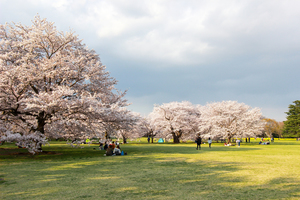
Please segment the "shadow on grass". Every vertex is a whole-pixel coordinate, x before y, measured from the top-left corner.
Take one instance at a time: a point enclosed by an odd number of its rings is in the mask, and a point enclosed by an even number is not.
[[[43,147],[43,152],[33,155],[29,153],[26,149],[19,149],[12,144],[7,144],[3,147],[0,148],[0,160],[7,162],[27,162],[41,160],[69,160],[82,159],[99,158],[105,159],[104,155],[106,151],[100,150],[97,144],[91,145],[90,146],[86,145],[82,148],[74,148],[61,142],[53,145]],[[196,146],[192,144],[146,144],[142,145],[132,144],[121,145],[121,150],[128,153],[128,155],[124,157],[129,157],[132,155],[140,155],[163,154],[199,154],[211,152],[219,152],[223,151],[227,152],[256,151],[260,149],[260,148],[243,147],[239,148],[235,146],[231,147],[225,147],[220,145],[209,148],[207,146],[202,145],[201,150],[195,150]]]

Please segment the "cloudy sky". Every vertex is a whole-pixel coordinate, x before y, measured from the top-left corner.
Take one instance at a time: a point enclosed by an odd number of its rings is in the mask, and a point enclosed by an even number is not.
[[[292,102],[300,99],[299,75],[300,69],[300,1],[296,0],[242,0],[146,0],[17,0],[0,0],[0,23],[13,22],[30,25],[32,20],[37,13],[42,17],[54,22],[58,29],[64,31],[74,30],[88,47],[95,50],[100,56],[102,63],[107,66],[107,70],[119,81],[117,88],[121,90],[129,89],[126,97],[132,104],[129,109],[146,115],[152,111],[153,105],[184,100],[203,105],[207,103],[226,100],[233,100],[261,108],[264,116],[281,121],[286,119],[285,113]]]

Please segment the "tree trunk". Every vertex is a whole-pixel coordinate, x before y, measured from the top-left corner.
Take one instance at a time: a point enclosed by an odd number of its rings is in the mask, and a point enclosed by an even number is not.
[[[231,142],[231,137],[228,137],[227,145],[228,144],[232,143]]]
[[[45,123],[46,125],[44,115],[45,114],[43,110],[42,112],[40,112],[38,117],[37,118],[38,122],[37,131],[38,131],[43,134],[45,133],[44,129]]]
[[[180,143],[180,138],[182,134],[181,132],[177,132],[179,133],[177,134],[174,132],[172,132],[173,138],[173,143]]]
[[[45,112],[44,111],[40,112],[37,118],[38,122],[37,129],[35,129],[44,135],[45,131],[45,123],[46,125],[45,121],[45,117],[44,119]],[[39,144],[38,149],[40,151],[42,151],[42,146],[43,145]]]
[[[180,143],[179,137],[175,135],[173,135],[173,143]]]
[[[127,142],[126,136],[125,138],[123,135],[123,144],[126,144]]]
[[[151,143],[153,143],[154,137],[154,135],[153,130],[151,130],[148,135],[148,137],[152,138],[151,139]]]

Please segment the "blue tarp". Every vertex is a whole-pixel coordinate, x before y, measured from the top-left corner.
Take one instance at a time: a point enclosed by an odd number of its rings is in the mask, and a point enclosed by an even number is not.
[[[164,143],[164,141],[161,137],[158,141],[158,143]]]

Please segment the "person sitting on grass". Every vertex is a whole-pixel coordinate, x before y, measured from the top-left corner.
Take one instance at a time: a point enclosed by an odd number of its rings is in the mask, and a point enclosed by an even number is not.
[[[120,147],[118,144],[114,150],[113,149],[113,154],[117,155],[121,155],[121,152]]]
[[[112,147],[114,150],[116,146],[113,140],[112,142]]]
[[[106,141],[103,148],[105,151],[108,149],[108,145]]]
[[[104,146],[102,142],[100,142],[99,148],[100,150],[104,150]]]
[[[113,154],[113,150],[112,145],[109,145],[106,151],[106,156],[112,156]]]

